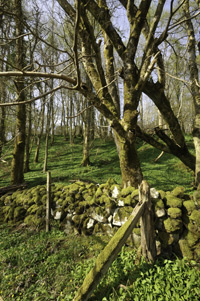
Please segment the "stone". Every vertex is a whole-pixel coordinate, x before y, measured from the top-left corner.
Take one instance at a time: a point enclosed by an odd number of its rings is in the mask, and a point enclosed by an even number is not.
[[[180,218],[182,216],[182,212],[180,208],[169,208],[167,211],[169,216],[172,218],[177,219],[175,218]]]
[[[182,199],[176,197],[171,194],[167,194],[166,196],[167,202],[166,201],[167,205],[168,206],[174,208],[181,208],[183,203]]]
[[[155,199],[159,198],[160,195],[158,191],[154,188],[150,188],[150,194],[151,198]]]
[[[70,234],[74,232],[74,230],[72,224],[71,225],[70,221],[67,221],[65,224],[64,228],[64,232],[67,234]]]
[[[90,217],[98,222],[103,223],[105,223],[107,221],[105,217],[102,215],[97,214],[96,212],[92,212],[90,215]]]
[[[95,222],[94,219],[92,219],[90,218],[87,224],[86,228],[89,229],[93,227]]]
[[[122,200],[118,200],[117,206],[118,204],[119,207],[123,207],[124,205],[124,201]]]
[[[188,215],[192,215],[190,214],[194,211],[192,210],[195,210],[196,206],[195,207],[195,202],[191,200],[186,200],[188,201],[184,201],[183,204],[183,205],[186,209]]]
[[[179,246],[183,257],[184,257],[189,260],[193,260],[193,258],[194,256],[192,251],[188,244],[187,240],[185,239],[180,239],[179,242]]]
[[[54,217],[55,220],[60,220],[61,218],[62,212],[60,211],[56,211],[56,213]]]
[[[165,229],[167,232],[168,233],[172,233],[178,231],[182,229],[182,226],[183,224],[181,219],[175,219],[168,217],[170,218],[168,218],[164,221],[164,225]]]
[[[114,226],[118,226],[120,227],[127,221],[129,216],[133,210],[132,207],[128,206],[124,207],[118,208],[114,211],[113,218],[113,224]]]
[[[114,186],[114,188],[112,192],[112,196],[113,198],[117,198],[119,194],[120,191],[119,190],[117,186]]]
[[[165,209],[157,209],[155,212],[155,214],[158,218],[162,217],[166,215],[166,213]]]

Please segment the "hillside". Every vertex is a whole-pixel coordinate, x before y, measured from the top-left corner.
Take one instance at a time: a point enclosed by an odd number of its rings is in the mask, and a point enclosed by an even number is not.
[[[80,139],[76,139],[74,145],[70,145],[68,141],[64,141],[62,136],[56,136],[54,145],[49,147],[48,169],[51,171],[53,182],[69,183],[74,180],[80,179],[97,183],[105,183],[108,178],[114,178],[120,185],[121,179],[119,161],[115,145],[113,141],[105,141],[98,139],[95,140],[91,148],[91,165],[87,167],[81,167],[82,155],[82,142]],[[184,186],[187,192],[192,191],[193,173],[186,168],[178,159],[171,155],[165,154],[155,163],[154,161],[161,152],[149,145],[139,141],[138,144],[138,150],[145,179],[149,182],[152,187],[156,187],[157,189],[170,190],[177,186]],[[31,171],[25,174],[25,180],[28,186],[34,186],[40,184],[44,184],[46,181],[46,175],[43,171],[44,149],[44,141],[43,141],[40,152],[39,163],[33,163],[35,145],[33,142],[32,144],[30,160],[30,167]],[[5,162],[0,162],[0,187],[9,185],[10,167],[11,162],[12,146],[8,144],[4,149],[4,152],[2,157]],[[189,136],[187,139],[189,145],[192,146],[192,141]]]

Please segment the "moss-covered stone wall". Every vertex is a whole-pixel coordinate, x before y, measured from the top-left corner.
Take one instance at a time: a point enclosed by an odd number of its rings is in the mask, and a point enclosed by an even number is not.
[[[52,207],[51,211],[52,217],[60,223],[66,233],[75,232],[82,233],[87,235],[104,232],[111,235],[126,221],[139,199],[138,190],[131,187],[122,189],[111,178],[105,184],[99,185],[85,183],[80,181],[67,186],[59,184],[52,185]],[[160,252],[169,254],[174,253],[188,258],[200,261],[200,192],[195,192],[193,196],[185,195],[183,187],[178,187],[170,192],[158,191],[154,188],[151,188],[151,197],[155,213],[155,224],[158,254]],[[0,199],[0,222],[19,222],[29,226],[40,227],[45,224],[46,189],[45,185],[17,191],[12,194],[5,194]],[[138,223],[130,239],[137,247],[140,243],[140,224]]]

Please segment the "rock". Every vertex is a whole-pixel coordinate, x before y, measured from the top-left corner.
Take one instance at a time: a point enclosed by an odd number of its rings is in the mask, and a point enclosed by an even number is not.
[[[114,186],[114,188],[112,192],[112,196],[113,198],[117,198],[120,192],[117,186]]]
[[[185,239],[180,239],[179,242],[179,246],[183,257],[187,258],[189,260],[193,260],[193,253],[191,249],[188,244],[187,240]]]
[[[150,188],[150,194],[151,198],[155,199],[159,198],[160,195],[158,191],[154,188]]]
[[[129,206],[125,207],[118,208],[114,211],[113,218],[113,224],[114,226],[118,226],[120,227],[127,221],[130,214],[133,210],[132,207]]]
[[[118,204],[119,207],[123,207],[124,205],[124,201],[122,200],[118,200],[117,206]]]
[[[176,197],[171,194],[167,194],[169,195],[166,195],[167,203],[166,201],[167,206],[174,208],[181,208],[183,203],[182,199],[180,199]]]
[[[86,228],[89,229],[93,227],[95,222],[94,219],[92,219],[90,218],[87,224]]]
[[[184,197],[184,187],[176,187],[172,192],[172,193],[175,197],[182,198]]]
[[[162,217],[166,215],[166,213],[165,209],[157,209],[155,212],[155,214],[158,218]]]
[[[167,232],[168,233],[172,233],[182,229],[182,226],[183,224],[181,219],[175,219],[168,217],[170,218],[168,218],[164,221],[164,225],[165,229]]]
[[[192,215],[191,214],[195,209],[196,208],[195,203],[193,200],[188,200],[186,201],[185,202],[184,200],[183,205],[186,209],[188,215]]]
[[[60,220],[61,218],[62,212],[60,211],[56,211],[56,213],[54,217],[55,220]]]
[[[125,197],[129,195],[130,193],[131,195],[134,190],[135,192],[135,188],[130,186],[122,189],[120,195],[121,193],[121,197]]]
[[[105,217],[102,215],[97,214],[96,212],[92,212],[90,215],[90,217],[98,222],[103,223],[105,223],[107,221]]]
[[[186,236],[186,237],[189,247],[194,247],[198,241],[200,237],[200,234],[198,235],[189,231],[188,232]]]
[[[64,228],[64,232],[67,234],[70,234],[74,232],[73,226],[72,225],[70,221],[67,221],[65,224]]]
[[[182,216],[182,212],[180,208],[169,208],[167,211],[169,216],[174,219],[179,218]]]

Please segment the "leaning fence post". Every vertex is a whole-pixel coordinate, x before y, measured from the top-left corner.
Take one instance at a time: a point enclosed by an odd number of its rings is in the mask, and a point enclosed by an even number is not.
[[[47,188],[46,186],[47,191],[46,208],[46,232],[49,232],[50,230],[50,222],[51,206],[51,173],[49,170],[47,173]]]
[[[139,201],[146,204],[143,215],[142,214],[141,221],[141,249],[143,257],[147,260],[152,262],[155,260],[156,256],[155,232],[154,225],[154,217],[150,195],[150,187],[148,183],[144,180],[143,180],[139,188]]]

